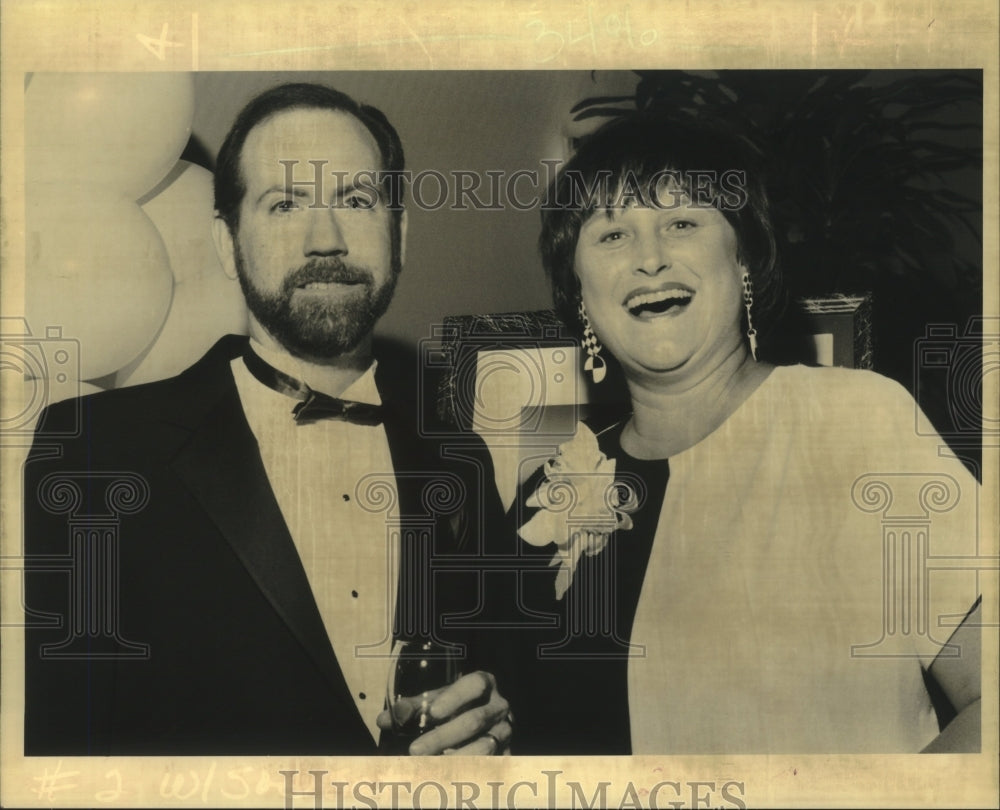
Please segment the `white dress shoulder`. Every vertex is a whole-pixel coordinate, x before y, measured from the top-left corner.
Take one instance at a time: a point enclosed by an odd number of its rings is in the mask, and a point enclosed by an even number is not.
[[[822,753],[917,752],[938,733],[937,721],[920,672],[939,654],[961,654],[945,642],[975,602],[979,486],[938,436],[919,433],[917,404],[900,385],[873,372],[779,366],[724,424],[697,445],[670,459],[670,477],[631,638],[645,653],[629,661],[629,699],[633,753]]]

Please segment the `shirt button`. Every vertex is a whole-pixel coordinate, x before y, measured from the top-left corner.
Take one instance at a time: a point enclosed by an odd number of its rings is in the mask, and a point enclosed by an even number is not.
[[[357,590],[353,590],[352,589],[351,594],[353,598],[358,598],[359,595]]]
[[[346,493],[345,492],[342,496],[343,500],[346,502],[350,501],[350,496]]]
[[[362,692],[359,693],[359,698],[363,700],[367,698],[366,693]]]

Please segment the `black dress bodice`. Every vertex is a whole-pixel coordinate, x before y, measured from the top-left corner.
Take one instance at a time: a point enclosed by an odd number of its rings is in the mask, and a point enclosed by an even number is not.
[[[627,754],[631,753],[627,680],[629,656],[641,654],[641,649],[630,644],[630,635],[666,489],[670,469],[667,460],[640,460],[623,453],[620,442],[624,421],[598,434],[601,451],[616,461],[615,482],[634,491],[638,502],[630,514],[633,528],[614,532],[603,550],[593,557],[581,556],[569,590],[557,601],[555,594],[556,567],[547,565],[555,553],[555,545],[536,548],[518,538],[524,562],[521,574],[520,610],[522,626],[512,633],[510,641],[516,666],[511,697],[517,720],[515,744],[516,754]],[[536,512],[523,504],[545,476],[540,470],[527,481],[510,512],[512,525],[521,526]],[[537,626],[547,619],[551,626]]]

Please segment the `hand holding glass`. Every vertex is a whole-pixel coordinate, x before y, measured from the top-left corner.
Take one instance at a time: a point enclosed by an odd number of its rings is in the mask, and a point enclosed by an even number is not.
[[[426,639],[396,641],[392,652],[387,687],[387,703],[392,722],[390,734],[383,734],[381,748],[388,753],[406,754],[412,742],[439,722],[431,717],[430,706],[436,696],[446,687],[456,681],[461,674],[458,650]]]

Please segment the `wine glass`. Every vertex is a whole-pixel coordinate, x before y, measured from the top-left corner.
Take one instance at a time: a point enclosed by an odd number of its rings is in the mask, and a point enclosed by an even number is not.
[[[386,753],[407,754],[411,743],[436,724],[430,715],[430,706],[437,694],[461,676],[461,659],[458,648],[444,645],[429,639],[396,640],[392,651],[387,686],[387,704],[392,720],[392,731],[382,735],[381,746]]]

